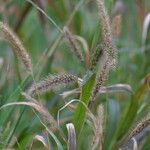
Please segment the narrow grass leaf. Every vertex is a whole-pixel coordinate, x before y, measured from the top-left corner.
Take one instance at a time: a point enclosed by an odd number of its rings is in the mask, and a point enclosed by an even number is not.
[[[61,143],[52,131],[47,128],[46,129],[55,141],[57,145],[58,149],[59,150],[64,150],[64,149]]]
[[[104,144],[104,149],[108,149],[109,146],[112,140],[112,138],[117,128],[117,126],[119,119],[120,115],[119,117],[120,111],[120,106],[118,101],[112,99],[108,99],[107,104],[107,108],[106,125],[105,123],[106,131],[108,132],[104,132],[105,136],[104,134],[105,139]]]
[[[62,144],[61,143],[52,131],[44,124],[39,116],[35,113],[35,114],[38,118],[40,122],[46,129],[51,136],[53,138],[57,145],[58,150],[64,150]]]
[[[25,88],[26,84],[30,81],[31,81],[32,77],[30,76],[29,76],[25,78],[19,86],[18,84],[18,86],[15,90],[15,91],[10,94],[4,101],[6,102],[4,103],[8,102],[12,102],[14,100],[19,98],[21,94],[21,93]],[[11,115],[13,110],[15,109],[10,109],[6,111],[5,110],[0,113],[0,117],[1,115],[0,120],[0,125],[3,125],[8,119]],[[1,117],[4,116],[5,115],[5,117]]]
[[[37,6],[32,0],[25,0],[27,1],[31,4],[39,11],[53,24],[57,29],[60,33],[64,33],[63,32],[61,29],[50,16],[48,16],[46,12],[39,7],[38,8],[38,4]]]
[[[87,77],[86,80],[83,80],[82,92],[80,99],[83,102],[88,106],[89,102],[90,102],[91,92],[94,85],[95,80],[96,76],[96,75],[90,72]],[[74,123],[77,135],[78,136],[79,136],[84,124],[86,113],[86,109],[83,105],[79,104],[78,105],[75,111],[74,116]]]

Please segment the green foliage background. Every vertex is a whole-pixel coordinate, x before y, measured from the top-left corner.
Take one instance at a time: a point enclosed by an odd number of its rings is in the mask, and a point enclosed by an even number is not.
[[[114,38],[118,51],[118,64],[115,71],[111,72],[106,85],[110,85],[118,83],[122,83],[129,84],[133,90],[133,94],[123,93],[103,94],[98,96],[93,114],[96,114],[96,109],[99,104],[103,104],[105,109],[106,123],[104,127],[104,134],[105,140],[104,145],[104,149],[112,150],[129,131],[132,125],[134,125],[140,120],[146,117],[150,109],[149,91],[143,83],[144,80],[150,71],[150,49],[148,48],[143,53],[141,49],[143,19],[150,10],[150,0],[139,0],[135,1],[131,0],[124,0],[125,10],[122,15],[121,30],[119,37],[116,39]],[[6,10],[4,11],[0,10],[0,21],[7,21],[12,29],[16,31],[17,35],[19,36],[31,57],[34,70],[35,80],[38,81],[50,74],[59,74],[63,72],[67,72],[83,78],[87,72],[87,67],[81,65],[70,50],[70,48],[56,27],[43,15],[32,6],[28,11],[25,17],[21,20],[21,24],[16,28],[16,26],[24,9],[30,5],[26,0],[8,0],[3,2],[0,8],[4,6]],[[47,14],[51,17],[58,26],[62,29],[69,19],[74,9],[80,3],[82,4],[73,17],[69,26],[71,32],[84,38],[88,44],[89,49],[91,53],[97,44],[101,42],[101,30],[97,6],[95,0],[42,0],[47,3],[43,8]],[[41,123],[31,108],[22,106],[11,106],[4,109],[0,110],[0,147],[4,148],[10,145],[15,149],[24,149],[29,148],[33,140],[33,137],[38,134],[43,134],[45,127]],[[10,102],[22,101],[25,99],[21,96],[21,92],[26,90],[32,82],[31,77],[28,77],[24,69],[20,63],[16,58],[8,44],[4,41],[0,41],[0,58],[4,59],[4,63],[0,70],[0,106]],[[45,105],[56,120],[59,109],[72,99],[79,98],[78,94],[63,99],[59,94],[65,91],[75,88],[76,85],[72,85],[56,92],[52,91],[40,96],[39,101]],[[90,145],[92,142],[92,131],[86,122],[85,124],[78,144],[79,149],[90,149]],[[67,108],[61,112],[60,119],[62,120],[68,120],[61,126],[67,138],[67,133],[65,125],[68,122],[78,121],[78,117],[73,119],[74,112],[70,112]],[[52,149],[57,149],[63,147],[63,149],[67,149],[67,144],[63,141],[58,133],[54,132],[55,135],[60,143],[58,143],[58,147],[51,135],[44,134],[44,137],[47,138]],[[112,16],[112,12],[115,1],[111,0],[106,0],[105,3],[110,16]],[[144,150],[150,149],[150,135],[148,135],[140,148]],[[39,142],[34,142],[32,149],[44,149],[42,144]],[[147,47],[149,44],[149,31],[146,42]],[[90,89],[89,84],[82,88],[87,92],[86,86]],[[77,111],[81,108],[75,111],[77,116],[79,115]]]

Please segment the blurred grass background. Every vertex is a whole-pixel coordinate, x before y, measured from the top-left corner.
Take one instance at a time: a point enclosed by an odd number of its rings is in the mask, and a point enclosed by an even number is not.
[[[63,38],[59,39],[60,33],[54,25],[40,12],[28,2],[24,0],[0,0],[0,20],[9,24],[11,28],[15,31],[22,41],[31,57],[33,65],[36,81],[40,80],[49,74],[55,74],[65,72],[71,73],[82,78],[85,75],[87,68],[81,65],[78,61],[72,54],[69,47]],[[134,94],[140,88],[143,83],[144,79],[150,71],[150,52],[149,47],[142,51],[142,33],[144,18],[150,11],[150,0],[106,0],[105,3],[109,13],[113,21],[114,15],[120,15],[119,33],[114,38],[118,51],[118,62],[117,69],[111,73],[107,82],[107,85],[111,85],[117,83],[123,83],[128,84],[132,87]],[[69,26],[70,29],[73,34],[81,36],[87,43],[90,52],[92,52],[101,39],[99,19],[97,6],[94,0],[38,0],[34,2],[47,13],[61,29],[65,26],[70,17],[71,14],[76,6],[82,1],[84,1],[73,17]],[[0,111],[0,147],[3,148],[8,144],[15,149],[24,149],[29,148],[35,135],[42,134],[45,138],[49,138],[49,142],[53,150],[58,148],[51,136],[47,136],[45,129],[40,123],[38,119],[30,108],[19,106],[6,108]],[[0,41],[0,59],[2,62],[0,65],[0,104],[1,106],[7,103],[24,100],[22,96],[20,96],[20,91],[24,91],[31,84],[30,80],[23,85],[16,93],[16,91],[26,77],[27,76],[25,70],[18,64],[20,64],[13,53],[10,46],[4,41]],[[119,93],[115,94],[107,94],[99,95],[98,98],[97,105],[102,103],[106,109],[107,124],[104,130],[106,141],[104,149],[108,149],[115,131],[119,122],[120,116],[129,105],[131,99],[131,95]],[[69,98],[63,99],[59,94],[74,87],[74,84],[73,87],[64,88],[58,92],[50,92],[40,96],[40,102],[44,104],[56,119],[58,110],[67,102],[78,96],[70,96]],[[145,92],[143,97],[138,107],[138,115],[135,116],[135,120],[139,120],[148,114],[150,109],[149,92]],[[87,124],[86,127],[82,133],[82,137],[80,143],[80,149],[90,149],[90,142],[92,139],[91,130]],[[70,120],[72,113],[65,109],[61,114],[61,120]],[[141,149],[146,150],[150,149],[150,135],[145,141]],[[42,144],[36,141],[32,146],[32,149],[44,149]],[[150,29],[146,41],[146,46],[149,46]],[[67,146],[58,136],[65,150]],[[116,6],[120,1],[123,6]],[[66,133],[65,124],[62,127]],[[54,44],[58,41],[56,48]]]

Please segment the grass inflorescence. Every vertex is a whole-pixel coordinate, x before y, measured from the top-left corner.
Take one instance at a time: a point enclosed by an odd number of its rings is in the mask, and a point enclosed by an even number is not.
[[[40,93],[41,94],[53,89],[56,89],[60,87],[65,86],[73,82],[78,82],[78,78],[75,76],[67,74],[63,74],[61,75],[53,75],[55,76],[50,75],[43,80],[37,83],[35,83],[28,88],[27,91],[28,95],[33,96],[38,93]]]
[[[14,52],[18,57],[18,59],[20,59],[22,61],[26,68],[29,73],[32,74],[32,65],[31,60],[28,53],[27,54],[27,50],[24,47],[22,43],[16,34],[12,31],[8,25],[2,22],[0,22],[0,33],[2,38],[3,38],[10,43]]]

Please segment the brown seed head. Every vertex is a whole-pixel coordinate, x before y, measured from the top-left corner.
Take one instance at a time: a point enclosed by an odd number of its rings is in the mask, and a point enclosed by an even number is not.
[[[64,34],[69,43],[71,48],[76,56],[79,60],[81,62],[83,62],[84,58],[83,60],[83,56],[80,49],[73,36],[67,27],[64,27],[63,32],[64,30]]]
[[[48,76],[45,80],[43,80],[36,84],[31,85],[31,86],[27,91],[28,95],[34,96],[37,93],[41,93],[41,94],[53,89],[55,89],[61,86],[70,84],[71,83],[74,81],[77,81],[78,80],[77,77],[76,77],[72,75],[67,74],[63,74],[63,75],[52,76]]]
[[[0,22],[0,36],[6,40],[10,43],[12,47],[14,52],[23,63],[25,66],[27,70],[31,75],[32,73],[32,67],[31,60],[26,50],[17,36],[10,28],[10,27],[2,22]]]
[[[96,0],[97,2],[98,7],[99,11],[100,21],[101,19],[102,30],[103,46],[105,47],[105,51],[108,57],[108,59],[112,60],[113,62],[115,58],[116,60],[117,58],[117,52],[116,48],[113,43],[112,34],[112,30],[110,24],[110,20],[105,7],[104,2],[103,0]],[[116,65],[115,63],[114,65]]]

